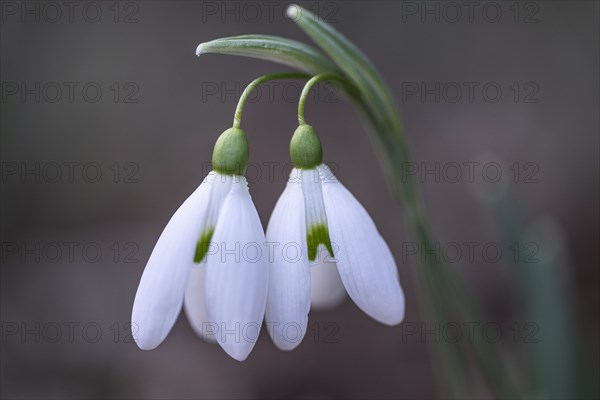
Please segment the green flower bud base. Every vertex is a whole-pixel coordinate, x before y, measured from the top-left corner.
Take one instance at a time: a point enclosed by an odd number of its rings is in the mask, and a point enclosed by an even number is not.
[[[293,135],[290,144],[290,153],[291,159],[297,169],[313,169],[322,164],[322,148],[320,140],[316,132],[313,127],[307,124],[301,124],[296,130]]]
[[[249,157],[249,149],[246,134],[240,128],[229,128],[220,135],[215,144],[212,158],[213,170],[224,175],[237,175],[244,176]]]

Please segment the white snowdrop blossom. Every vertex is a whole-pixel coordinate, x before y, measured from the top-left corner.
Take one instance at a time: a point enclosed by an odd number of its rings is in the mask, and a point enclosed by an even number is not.
[[[148,350],[156,348],[166,337],[176,321],[185,299],[186,313],[194,330],[208,340],[217,341],[230,356],[239,361],[245,360],[254,346],[259,334],[265,310],[268,285],[268,260],[260,248],[256,257],[241,256],[238,250],[247,246],[264,246],[265,237],[259,217],[250,196],[245,177],[236,173],[240,169],[225,168],[214,160],[218,158],[219,140],[213,158],[213,165],[219,171],[211,171],[203,182],[188,198],[173,215],[158,240],[145,268],[135,298],[132,314],[132,333],[140,349]]]
[[[286,186],[274,209],[267,228],[267,241],[281,243],[285,249],[286,244],[294,244],[299,250],[301,257],[294,257],[285,251],[275,252],[270,267],[269,287],[266,312],[266,322],[273,341],[281,350],[290,350],[296,347],[305,335],[311,303],[311,265],[319,248],[325,248],[336,261],[341,280],[348,294],[360,309],[379,322],[389,325],[399,324],[404,316],[405,303],[397,269],[392,253],[365,209],[322,162],[320,143],[312,127],[302,124],[292,138],[291,149],[292,160],[296,166],[292,171]]]

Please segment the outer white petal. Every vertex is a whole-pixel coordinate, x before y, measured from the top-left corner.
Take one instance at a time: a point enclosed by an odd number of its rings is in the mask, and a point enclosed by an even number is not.
[[[249,194],[245,178],[237,177],[221,208],[212,240],[219,251],[208,253],[206,261],[206,307],[210,323],[213,323],[218,330],[217,341],[230,356],[239,361],[245,360],[251,351],[258,337],[265,312],[268,284],[268,255],[264,248],[265,237],[260,220]]]
[[[214,227],[215,226],[222,206],[226,197],[230,190],[236,178],[230,175],[225,175],[217,173],[214,173],[214,178],[212,182],[212,187],[210,195],[210,201],[205,224],[207,228]]]
[[[346,291],[340,277],[336,264],[322,247],[317,262],[310,267],[311,281],[311,307],[316,310],[325,310],[332,309],[342,304],[346,298]]]
[[[298,346],[305,335],[310,307],[310,273],[307,252],[304,201],[300,182],[290,180],[275,207],[271,216],[267,230],[267,240],[275,250],[270,255],[269,287],[266,314],[267,329],[275,345],[282,350],[291,350]]]
[[[197,241],[206,216],[210,193],[215,174],[211,172],[203,183],[193,192],[174,214],[163,231],[155,246],[144,271],[135,298],[132,313],[132,331],[134,339],[141,349],[150,350],[158,346],[165,338],[174,324],[180,312],[190,271],[193,266],[193,258]]]
[[[325,166],[319,166],[323,179],[323,193],[329,226],[330,237],[334,248],[334,253],[342,281],[351,298],[366,313],[378,321],[390,325],[400,324],[404,316],[405,301],[403,292],[398,279],[398,271],[393,257],[390,250],[365,209],[343,185],[337,181],[329,169]]]
[[[194,331],[204,340],[212,343],[216,343],[216,338],[209,322],[206,310],[205,299],[205,284],[206,266],[202,265],[201,267],[192,269],[187,287],[185,292],[184,305],[184,309],[187,317]]]

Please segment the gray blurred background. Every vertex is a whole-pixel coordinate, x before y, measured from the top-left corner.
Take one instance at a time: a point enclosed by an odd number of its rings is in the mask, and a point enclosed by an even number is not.
[[[288,69],[265,61],[216,55],[194,56],[198,43],[221,37],[252,33],[274,34],[309,41],[284,15],[287,3],[220,1],[73,2],[72,8],[60,3],[2,1],[1,52],[1,234],[2,238],[0,392],[3,398],[416,398],[447,397],[436,388],[435,369],[427,345],[445,332],[420,311],[415,273],[421,256],[406,251],[412,243],[405,231],[402,205],[395,201],[358,110],[323,84],[307,104],[306,117],[321,135],[325,161],[332,164],[339,178],[367,208],[395,255],[407,301],[406,323],[397,327],[382,326],[365,315],[349,300],[335,310],[311,312],[308,336],[294,352],[277,351],[265,331],[247,361],[238,364],[217,346],[201,342],[182,314],[165,342],[154,351],[142,352],[129,338],[128,322],[137,285],[153,245],[173,212],[201,181],[208,168],[215,139],[230,125],[240,91],[256,76]],[[382,1],[314,2],[299,3],[316,12],[355,43],[377,66],[397,98],[415,165],[423,196],[441,245],[479,243],[473,259],[463,256],[451,266],[465,278],[486,313],[480,324],[494,323],[503,328],[497,345],[524,392],[536,378],[530,368],[531,356],[543,343],[544,331],[535,314],[523,312],[526,294],[519,274],[524,265],[501,230],[508,214],[524,228],[550,239],[526,249],[537,262],[537,247],[558,258],[564,304],[578,367],[567,370],[580,396],[592,398],[598,394],[598,246],[599,240],[598,3],[593,1],[475,2],[472,15],[463,3]],[[251,145],[250,191],[264,226],[284,185],[289,167],[288,143],[295,126],[299,83],[282,82],[262,90],[245,108],[243,124]],[[482,182],[482,166],[490,163],[503,174],[499,182]],[[478,397],[490,397],[476,369],[467,371]],[[502,249],[502,256],[492,260],[479,250],[488,242]],[[479,162],[473,181],[466,176],[471,162]],[[455,344],[468,349],[470,345],[464,336]],[[461,166],[462,177],[456,179],[456,165]]]

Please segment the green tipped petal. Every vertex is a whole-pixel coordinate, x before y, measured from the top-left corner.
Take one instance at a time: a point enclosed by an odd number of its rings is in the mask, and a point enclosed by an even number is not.
[[[329,234],[327,226],[324,224],[318,224],[310,227],[307,231],[307,237],[308,257],[310,261],[314,261],[316,258],[318,247],[321,244],[325,246],[329,253],[331,257],[334,257],[333,251]]]
[[[194,263],[199,264],[204,258],[208,250],[209,245],[214,231],[214,225],[204,230],[201,235],[197,243],[194,258]]]

